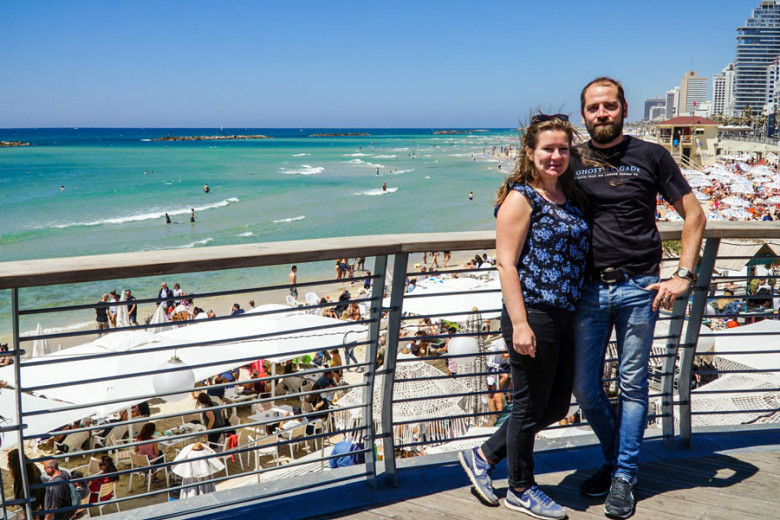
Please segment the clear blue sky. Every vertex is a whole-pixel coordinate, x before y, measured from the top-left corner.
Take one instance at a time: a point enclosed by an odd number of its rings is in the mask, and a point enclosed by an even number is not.
[[[760,0],[563,0],[555,1],[365,0],[356,1],[110,0],[1,0],[0,13],[0,128],[57,126],[152,127],[512,127],[533,108],[578,114],[580,88],[596,75],[612,75],[623,82],[628,94],[630,121],[642,117],[644,99],[665,94],[690,68],[709,78],[734,59],[737,26],[742,25]]]

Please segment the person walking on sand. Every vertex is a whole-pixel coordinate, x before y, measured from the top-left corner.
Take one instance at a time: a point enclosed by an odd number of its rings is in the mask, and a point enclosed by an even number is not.
[[[505,507],[544,519],[563,519],[567,511],[543,492],[535,483],[533,451],[535,436],[541,430],[565,417],[570,404],[573,368],[573,316],[583,282],[589,243],[589,228],[579,204],[582,198],[574,183],[570,159],[575,131],[565,114],[533,116],[522,138],[523,149],[513,172],[498,191],[496,201],[496,257],[504,304],[501,315],[501,331],[508,349],[513,387],[512,411],[509,419],[481,446],[459,452],[458,458],[480,498],[489,505],[498,506],[500,502],[493,489],[491,476],[494,465],[506,457],[508,464],[508,488],[505,501]]]
[[[700,205],[671,155],[659,145],[624,135],[623,125],[628,109],[623,88],[619,82],[607,77],[598,77],[581,91],[581,115],[591,139],[577,148],[583,159],[594,159],[603,166],[575,165],[575,180],[589,200],[588,218],[593,229],[592,250],[587,277],[575,318],[575,363],[574,394],[587,420],[600,442],[604,459],[603,465],[579,486],[581,494],[594,497],[607,495],[604,514],[611,518],[629,518],[634,512],[639,454],[648,412],[648,364],[659,305],[670,309],[676,298],[688,292],[692,282],[706,220]],[[672,278],[659,283],[659,266],[662,256],[662,244],[655,220],[656,196],[659,191],[684,220],[678,268]],[[606,393],[602,379],[605,352],[614,328],[617,343],[619,396],[616,410]]]
[[[291,296],[296,300],[298,296],[297,285],[296,287],[297,281],[297,266],[293,265],[290,272],[288,276],[290,287],[289,291]]]

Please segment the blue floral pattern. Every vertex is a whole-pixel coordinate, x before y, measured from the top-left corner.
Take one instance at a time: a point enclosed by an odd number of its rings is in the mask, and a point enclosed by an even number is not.
[[[528,184],[513,184],[512,188],[526,196],[532,204],[532,211],[529,231],[517,266],[523,292],[524,301],[527,305],[544,304],[557,308],[574,311],[585,279],[585,267],[590,241],[590,229],[581,210],[570,200],[560,206],[545,199]]]

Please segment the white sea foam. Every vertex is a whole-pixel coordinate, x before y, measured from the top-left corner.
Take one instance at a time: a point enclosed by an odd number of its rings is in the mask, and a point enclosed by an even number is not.
[[[288,218],[283,219],[273,220],[273,223],[284,223],[298,221],[305,219],[307,217],[304,215]]]
[[[372,154],[358,152],[356,153],[349,154],[345,154],[342,156],[347,157],[359,157],[370,156],[374,155]]]
[[[423,177],[426,179],[430,179],[432,177],[428,176]]]
[[[399,147],[397,148],[393,148],[389,150],[395,152],[405,151],[409,151],[411,149],[408,147]]]
[[[368,190],[361,192],[356,192],[355,195],[363,195],[374,196],[383,195],[396,192],[398,189],[396,186],[391,188],[387,188],[387,190],[378,189],[374,189]]]
[[[205,239],[193,242],[190,243],[179,247],[183,248],[193,248],[198,246],[205,245],[213,241],[214,239],[210,237]]]
[[[294,169],[286,168],[281,168],[282,172],[287,175],[294,175],[298,174],[303,175],[314,175],[322,173],[324,171],[324,167],[314,167],[308,164],[304,164],[299,168],[292,168]]]
[[[153,140],[151,139],[141,139],[142,142],[150,142]]]
[[[384,168],[385,166],[380,164],[368,162],[361,159],[352,159],[354,160],[346,161],[348,164],[351,164],[359,166],[364,166],[374,168]]]
[[[415,171],[414,169],[407,169],[405,170],[390,170],[383,172],[382,171],[383,175],[398,175]]]
[[[397,155],[377,155],[373,158],[378,159],[393,159],[397,158]]]
[[[154,210],[143,213],[138,213],[134,215],[114,217],[98,220],[54,225],[53,228],[65,228],[79,226],[93,226],[109,224],[122,224],[130,222],[137,222],[164,218],[163,217],[166,211],[162,210]],[[233,203],[239,202],[238,198],[233,197],[217,202],[194,207],[196,213],[227,206]],[[172,217],[179,215],[189,215],[191,208],[182,208],[167,211],[168,215]]]
[[[309,156],[312,154],[308,153],[296,153],[298,154],[293,154],[292,157],[298,157]]]
[[[254,233],[250,231],[242,233],[236,236],[241,237],[249,237],[254,236]]]

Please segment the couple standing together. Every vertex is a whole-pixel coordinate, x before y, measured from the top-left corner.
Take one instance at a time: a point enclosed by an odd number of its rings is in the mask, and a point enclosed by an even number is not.
[[[639,452],[648,413],[648,363],[658,306],[668,306],[690,289],[705,225],[704,213],[672,157],[662,147],[622,134],[628,107],[620,82],[600,76],[581,91],[581,115],[592,140],[573,148],[575,131],[565,114],[533,116],[522,138],[521,153],[514,171],[497,193],[496,232],[497,264],[504,302],[501,323],[510,358],[513,387],[512,417],[481,446],[459,453],[459,459],[481,499],[492,505],[500,505],[490,481],[494,464],[507,457],[509,485],[504,505],[538,518],[566,518],[566,511],[535,485],[533,450],[535,433],[566,416],[572,391],[601,445],[605,463],[579,487],[582,494],[595,497],[607,495],[604,514],[611,518],[629,518],[634,512]],[[656,197],[659,192],[684,219],[679,267],[673,278],[660,282],[661,241],[655,222]],[[602,381],[606,347],[614,328],[619,360],[619,395],[616,411],[606,394]]]

